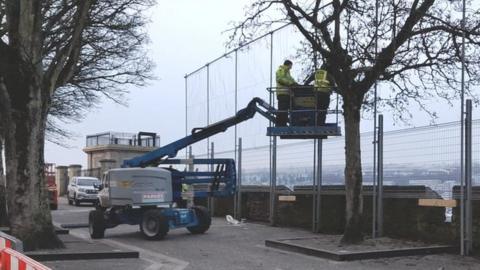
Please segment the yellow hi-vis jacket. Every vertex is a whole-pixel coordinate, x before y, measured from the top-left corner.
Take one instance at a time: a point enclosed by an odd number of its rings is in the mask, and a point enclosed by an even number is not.
[[[315,72],[315,90],[321,92],[326,93],[330,93],[331,91],[331,87],[332,87],[331,83],[328,79],[328,73],[326,70],[320,69]]]
[[[276,84],[277,88],[276,90],[277,96],[282,95],[289,95],[289,92],[288,88],[297,84],[296,82],[291,75],[286,65],[280,65],[276,72]]]

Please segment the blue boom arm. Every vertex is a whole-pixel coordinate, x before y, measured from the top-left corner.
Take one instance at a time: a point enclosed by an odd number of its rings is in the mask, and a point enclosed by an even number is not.
[[[137,167],[156,166],[165,162],[166,159],[173,158],[177,155],[178,151],[190,145],[225,131],[229,128],[254,117],[255,113],[259,113],[271,121],[275,123],[275,109],[260,98],[256,97],[250,101],[248,105],[243,109],[237,112],[235,116],[226,119],[212,124],[202,128],[194,128],[191,134],[183,138],[166,145],[148,153],[128,160],[125,160],[122,167]]]
[[[236,171],[234,159],[194,159],[190,161],[196,165],[213,165],[216,167],[215,171],[181,171],[170,169],[172,170],[173,198],[175,201],[181,199],[182,195],[182,191],[181,184],[197,184],[192,197],[198,198],[211,196],[214,197],[228,197],[234,195],[236,187]],[[166,165],[173,165],[184,164],[184,160],[174,159],[168,159],[161,164]],[[202,184],[208,184],[206,185],[200,185]]]

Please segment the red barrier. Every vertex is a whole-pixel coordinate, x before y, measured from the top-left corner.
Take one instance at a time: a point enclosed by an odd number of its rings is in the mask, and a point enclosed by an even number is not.
[[[1,265],[0,270],[51,270],[51,269],[39,263],[28,257],[23,254],[9,248],[4,248],[1,252]]]
[[[5,248],[11,248],[12,244],[10,240],[6,239],[7,238],[0,237],[0,270],[5,270],[2,267],[2,250]]]
[[[11,248],[12,246],[12,242],[9,240],[2,237],[0,237],[0,250],[4,248]]]

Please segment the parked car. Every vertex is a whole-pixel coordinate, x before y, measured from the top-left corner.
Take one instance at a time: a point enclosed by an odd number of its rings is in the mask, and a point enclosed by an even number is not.
[[[93,185],[99,185],[100,183],[99,179],[94,177],[72,177],[71,181],[69,182],[67,195],[68,202],[71,206],[74,202],[77,207],[83,202],[89,202],[95,204],[98,200],[97,196],[98,190]]]

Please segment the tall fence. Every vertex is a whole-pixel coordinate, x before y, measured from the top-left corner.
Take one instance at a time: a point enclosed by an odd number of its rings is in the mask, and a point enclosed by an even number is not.
[[[298,50],[301,45],[302,37],[293,26],[287,26],[263,36],[244,46],[233,50],[185,76],[185,133],[189,134],[193,128],[202,127],[231,116],[247,105],[253,97],[260,97],[275,106],[275,100],[271,99],[266,89],[274,84],[274,72],[285,59],[297,59]],[[397,186],[381,198],[416,198],[449,199],[456,198],[453,192],[455,186],[461,185],[461,122],[452,122],[443,124],[405,129],[383,133],[382,157],[383,167],[383,186]],[[235,127],[192,146],[192,154],[196,157],[212,157],[211,143],[214,142],[214,157],[236,158],[238,153],[238,138],[242,139],[241,181],[243,185],[282,186],[292,191],[301,186],[309,186],[314,193],[316,160],[314,140],[278,140],[274,142],[266,134],[266,129],[270,124],[267,119],[257,116],[251,120],[240,124]],[[344,185],[345,154],[344,137],[332,137],[322,142],[321,186]],[[374,132],[361,134],[362,165],[364,186],[376,186],[374,156]],[[474,186],[480,186],[480,119],[472,122],[472,180]],[[293,74],[301,81],[302,65],[294,63]],[[412,187],[426,187],[423,192],[412,192]],[[336,115],[329,115],[326,122],[336,122]],[[276,157],[272,157],[272,145],[276,145]],[[480,195],[473,194],[472,199],[480,200]],[[277,161],[272,169],[272,158]],[[451,214],[451,209],[447,209],[446,215]],[[330,109],[337,105],[331,102]],[[341,117],[339,124],[343,125]],[[270,214],[274,213],[271,207]]]
[[[246,106],[253,97],[259,97],[269,102],[269,94],[266,89],[272,85],[275,70],[286,59],[294,59],[302,36],[293,27],[287,26],[275,32],[270,33],[243,47],[232,51],[185,76],[186,104],[186,115],[185,132],[189,133],[194,127],[202,127],[233,115],[239,110]],[[269,138],[265,136],[266,128],[269,124],[267,119],[257,116],[251,120],[211,138],[207,141],[196,143],[193,147],[193,154],[209,154],[209,141],[214,141],[216,149],[221,152],[231,150],[235,151],[237,138],[242,137],[244,141],[244,146],[249,148],[269,145]],[[294,74],[298,75],[302,73],[300,69],[302,65],[294,64]]]
[[[383,185],[413,186],[424,185],[430,188],[443,198],[448,199],[452,198],[452,187],[460,184],[460,146],[460,122],[452,122],[429,126],[403,129],[384,133],[383,152]],[[277,184],[291,188],[300,185],[312,185],[313,173],[313,139],[299,142],[285,143],[278,146],[279,157],[277,163]],[[242,183],[246,185],[269,185],[269,145],[242,148]],[[344,137],[337,137],[323,141],[322,180],[322,185],[335,185],[344,184],[345,155],[344,150]],[[362,161],[364,185],[372,185],[372,148],[373,133],[362,133],[361,138]],[[480,120],[474,120],[472,128],[473,137],[472,148],[472,182],[474,186],[480,186]],[[224,151],[218,150],[215,140],[215,158],[231,157],[235,155],[234,150]],[[422,197],[438,196],[431,193]],[[195,157],[207,157],[204,154]],[[410,193],[405,193],[404,196],[410,196]],[[402,196],[401,190],[397,195]]]
[[[194,127],[202,127],[233,115],[246,105],[255,96],[270,102],[267,90],[274,82],[274,71],[286,59],[295,59],[303,37],[293,26],[287,25],[226,54],[185,76],[186,108],[185,131],[187,135]],[[448,123],[432,126],[406,129],[385,133],[384,160],[384,185],[408,184],[406,185],[425,184],[439,191],[443,197],[448,197],[452,185],[459,184],[460,152],[460,123]],[[243,150],[244,183],[268,185],[270,158],[269,137],[265,136],[269,121],[259,115],[250,120],[224,132],[192,146],[193,156],[204,157],[210,156],[211,141],[215,143],[215,156],[235,158],[238,137],[243,139]],[[310,183],[313,174],[314,162],[313,140],[278,140],[277,166],[278,170],[278,184],[289,186]],[[344,155],[344,137],[336,137],[323,141],[323,184],[343,183]],[[373,182],[373,133],[363,133],[361,142],[364,182],[367,186]],[[480,156],[478,143],[479,120],[473,122],[473,181],[475,185],[480,185]],[[301,65],[294,65],[293,73],[301,79]],[[331,108],[336,105],[332,101]]]

